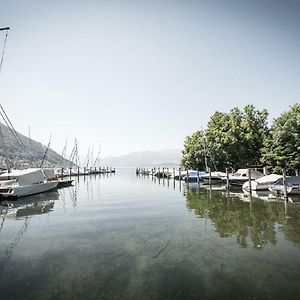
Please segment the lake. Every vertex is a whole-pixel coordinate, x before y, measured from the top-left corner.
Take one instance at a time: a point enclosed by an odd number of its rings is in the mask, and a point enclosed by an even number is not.
[[[98,175],[76,178],[73,187],[25,198],[11,204],[2,204],[0,208],[0,299],[14,299],[295,299],[300,297],[300,202],[286,203],[270,199],[250,198],[237,191],[228,191],[220,189],[195,188],[182,183],[148,177],[136,177],[134,169],[119,169],[115,175]]]

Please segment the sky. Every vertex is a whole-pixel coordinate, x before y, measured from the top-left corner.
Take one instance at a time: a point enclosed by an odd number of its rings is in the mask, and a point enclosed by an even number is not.
[[[90,146],[96,150],[101,144],[101,156],[114,156],[144,150],[181,149],[186,136],[201,128],[205,128],[210,116],[216,111],[228,112],[234,107],[242,107],[251,103],[258,109],[266,108],[270,114],[270,120],[277,117],[291,105],[300,102],[300,0],[197,0],[159,0],[98,0],[6,1],[0,0],[0,27],[10,26],[0,81],[0,101],[16,129],[20,132],[47,145],[51,135],[51,147],[60,154],[67,139],[69,154],[74,146],[74,138],[78,139],[80,154],[86,154]],[[3,30],[0,34],[0,50],[2,50],[5,35]]]

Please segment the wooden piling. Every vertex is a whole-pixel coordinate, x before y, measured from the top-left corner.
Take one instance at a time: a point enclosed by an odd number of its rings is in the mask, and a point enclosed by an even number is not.
[[[248,177],[249,187],[249,191],[250,197],[252,195],[252,191],[251,176],[251,170],[249,167],[248,172]]]
[[[198,186],[200,182],[199,173],[199,169],[197,167],[197,182]]]
[[[282,170],[283,178],[283,186],[284,198],[287,202],[288,198],[287,188],[286,181],[286,173],[285,169]]]
[[[226,168],[226,188],[229,189],[229,175],[228,168]]]
[[[209,168],[209,185],[211,188],[211,169],[209,166],[208,170]]]

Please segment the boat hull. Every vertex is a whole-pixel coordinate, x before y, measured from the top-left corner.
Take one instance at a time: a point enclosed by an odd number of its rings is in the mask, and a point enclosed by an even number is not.
[[[56,188],[58,184],[58,182],[43,182],[45,183],[40,183],[36,184],[19,186],[13,186],[10,188],[10,192],[5,193],[1,193],[1,197],[7,199],[5,198],[9,198],[13,199],[42,193],[52,190]]]

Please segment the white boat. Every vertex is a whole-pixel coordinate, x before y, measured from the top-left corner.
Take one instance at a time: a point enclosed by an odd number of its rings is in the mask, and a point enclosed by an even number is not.
[[[245,182],[248,181],[249,181],[248,175],[249,173],[248,169],[238,169],[238,171],[236,173],[232,174],[229,175],[229,183],[231,186],[235,186],[242,187]],[[256,180],[264,176],[261,172],[255,170],[251,170],[251,180]],[[224,183],[226,183],[227,179],[226,177],[221,179]]]
[[[287,194],[292,195],[300,195],[300,176],[289,176],[287,177],[286,178],[286,184]],[[277,180],[277,181],[270,185],[269,189],[272,193],[279,194],[284,194],[284,191],[283,178],[281,178]]]
[[[17,198],[37,194],[49,191],[54,189],[58,186],[58,181],[49,181],[42,168],[31,168],[30,169],[20,170],[13,170],[9,173],[7,172],[0,175],[0,198]]]
[[[277,181],[278,179],[282,178],[282,175],[274,174],[270,174],[257,179],[251,181],[251,189],[254,191],[265,191],[269,189],[270,185]],[[243,184],[242,189],[248,192],[250,190],[249,185],[249,181],[247,181]]]
[[[207,173],[203,175],[202,174],[202,178],[204,182],[204,184],[210,183],[209,182],[210,180],[212,184],[220,184],[225,177],[226,179],[226,173],[222,172],[211,172],[211,174]]]

